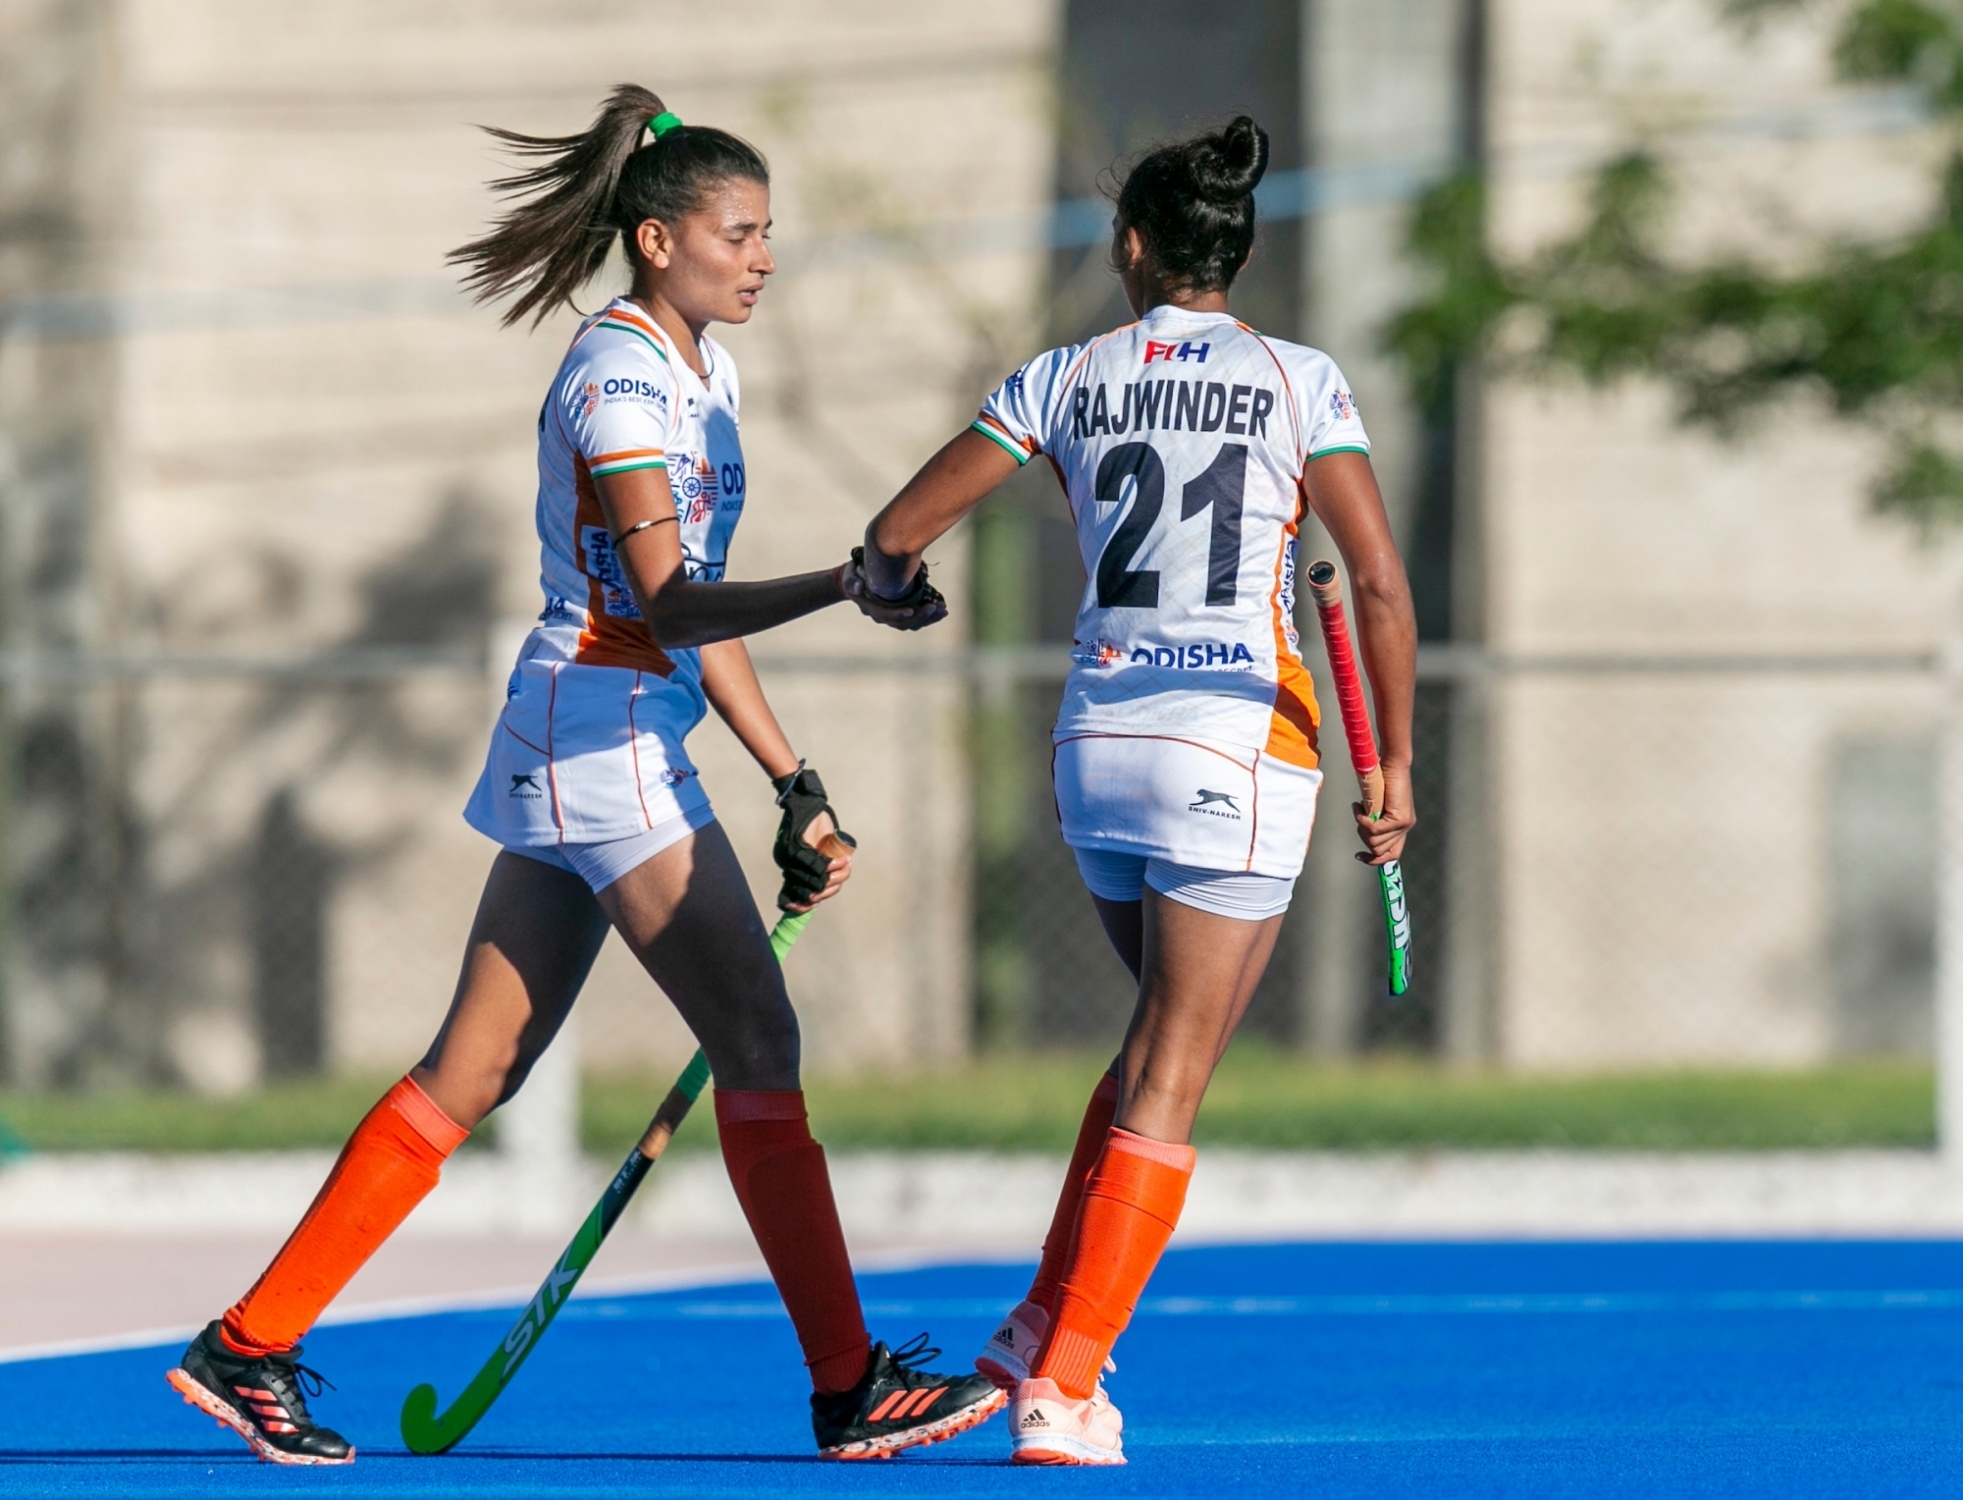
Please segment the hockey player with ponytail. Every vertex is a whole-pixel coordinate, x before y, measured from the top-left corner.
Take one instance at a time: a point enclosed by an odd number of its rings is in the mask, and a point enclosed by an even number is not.
[[[191,1344],[168,1377],[186,1399],[238,1432],[263,1459],[288,1464],[346,1464],[355,1449],[309,1414],[299,1341],[352,1276],[437,1182],[443,1161],[492,1110],[515,1093],[569,1011],[611,926],[694,1031],[714,1071],[716,1123],[732,1183],[795,1327],[812,1381],[811,1420],[821,1453],[873,1457],[951,1436],[987,1418],[1004,1400],[985,1378],[925,1372],[925,1338],[895,1353],[867,1336],[821,1147],[811,1139],[799,1082],[799,1027],[748,886],[682,742],[712,707],[770,776],[784,819],[774,851],[784,873],[783,907],[798,912],[838,894],[850,867],[814,847],[836,827],[821,780],[799,760],[764,697],[741,639],[849,598],[882,623],[914,629],[945,612],[929,586],[896,603],[867,600],[856,564],[760,582],[723,582],[725,559],[745,498],[735,365],[705,328],[748,320],[771,272],[769,169],[756,149],[719,129],[684,125],[648,90],[618,87],[588,131],[561,139],[492,132],[538,165],[495,186],[519,198],[487,236],[454,253],[479,299],[511,297],[506,324],[565,305],[620,244],[632,286],[580,326],[538,415],[538,507],[544,611],[520,653],[467,820],[500,845],[481,899],[452,1006],[426,1055],[363,1119],[306,1215],[257,1283]]]
[[[1086,344],[1040,354],[999,387],[974,424],[938,453],[867,529],[863,564],[874,597],[907,598],[925,549],[1033,455],[1045,454],[1065,485],[1088,578],[1055,734],[1055,794],[1063,831],[1109,938],[1140,986],[1120,1055],[1091,1098],[1032,1287],[979,1354],[976,1366],[1012,1393],[1009,1424],[1018,1463],[1122,1464],[1122,1422],[1099,1376],[1178,1220],[1195,1160],[1189,1134],[1209,1079],[1265,969],[1306,852],[1317,792],[1317,708],[1293,627],[1296,529],[1306,507],[1326,525],[1350,571],[1364,661],[1374,688],[1386,791],[1381,818],[1356,817],[1369,864],[1397,858],[1413,819],[1409,777],[1416,638],[1409,591],[1367,456],[1368,443],[1341,373],[1323,353],[1258,334],[1228,313],[1228,291],[1253,247],[1255,188],[1267,164],[1267,137],[1244,115],[1222,130],[1154,150],[1131,168],[1118,197],[1111,260],[1138,321]]]

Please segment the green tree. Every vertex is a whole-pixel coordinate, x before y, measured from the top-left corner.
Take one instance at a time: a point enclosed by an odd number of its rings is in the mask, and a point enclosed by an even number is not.
[[[1668,172],[1654,153],[1631,150],[1601,169],[1591,183],[1587,218],[1577,233],[1521,261],[1502,260],[1487,245],[1483,181],[1466,175],[1442,183],[1419,202],[1410,247],[1434,271],[1434,295],[1398,316],[1387,333],[1420,405],[1435,403],[1462,363],[1475,357],[1499,372],[1535,375],[1569,372],[1600,385],[1634,374],[1660,379],[1675,393],[1680,420],[1730,434],[1755,413],[1800,392],[1821,399],[1837,417],[1879,428],[1890,438],[1890,457],[1872,485],[1875,504],[1927,528],[1963,519],[1963,454],[1943,435],[1963,418],[1963,27],[1949,7],[1917,0],[1861,0],[1843,18],[1833,44],[1835,68],[1844,81],[1907,84],[1923,93],[1933,117],[1957,136],[1926,224],[1888,242],[1834,244],[1797,272],[1774,271],[1739,260],[1690,267],[1670,262],[1661,251],[1673,196]],[[1730,0],[1726,12],[1747,24],[1803,0]]]

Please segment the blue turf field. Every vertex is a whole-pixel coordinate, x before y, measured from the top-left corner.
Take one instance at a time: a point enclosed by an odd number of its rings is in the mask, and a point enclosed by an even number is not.
[[[1946,1243],[1303,1245],[1187,1250],[1167,1256],[1125,1341],[1111,1391],[1127,1416],[1130,1467],[1115,1472],[1010,1470],[1004,1418],[952,1442],[884,1464],[826,1465],[813,1460],[793,1332],[767,1287],[751,1285],[572,1302],[511,1390],[455,1455],[416,1460],[400,1448],[394,1417],[406,1388],[429,1377],[450,1397],[509,1326],[510,1312],[455,1313],[320,1329],[306,1355],[339,1384],[316,1409],[361,1446],[351,1469],[285,1471],[256,1463],[232,1436],[179,1402],[161,1378],[174,1350],[124,1351],[0,1366],[0,1491],[8,1495],[761,1495],[1300,1494],[1322,1496],[1889,1496],[1963,1493],[1963,1246]],[[965,1358],[1025,1285],[1025,1267],[958,1266],[864,1277],[874,1336],[901,1339],[924,1327]]]

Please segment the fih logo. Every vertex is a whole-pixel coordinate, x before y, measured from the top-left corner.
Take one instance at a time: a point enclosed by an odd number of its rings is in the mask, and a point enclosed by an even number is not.
[[[1174,344],[1147,340],[1143,363],[1148,365],[1156,359],[1168,362],[1175,360],[1205,364],[1211,343],[1202,343],[1195,345],[1189,341]]]
[[[1226,793],[1200,788],[1193,803],[1189,804],[1188,811],[1206,813],[1207,815],[1239,820],[1240,814],[1234,795]],[[1226,811],[1219,810],[1223,804]]]
[[[1349,421],[1356,418],[1357,409],[1354,397],[1350,391],[1340,389],[1330,393],[1330,406],[1333,414],[1338,421]]]

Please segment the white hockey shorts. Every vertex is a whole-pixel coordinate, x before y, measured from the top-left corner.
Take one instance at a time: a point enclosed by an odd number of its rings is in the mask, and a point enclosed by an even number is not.
[[[512,675],[504,708],[493,734],[483,771],[464,812],[471,826],[507,848],[603,844],[634,837],[687,818],[698,828],[712,819],[707,794],[683,747],[684,737],[699,723],[706,705],[696,681],[680,672],[671,678],[627,668],[581,665],[541,646],[535,632]]]
[[[1057,741],[1054,753],[1055,797],[1064,840],[1074,850],[1137,856],[1178,870],[1150,883],[1163,894],[1212,911],[1216,905],[1199,897],[1199,872],[1271,877],[1291,884],[1300,875],[1312,827],[1321,773],[1253,751],[1174,736],[1074,735]],[[1229,915],[1245,915],[1256,892],[1222,893]],[[1251,903],[1275,911],[1272,896]]]
[[[596,895],[645,862],[716,820],[712,809],[705,805],[696,811],[672,817],[641,833],[621,839],[595,843],[574,843],[506,846],[508,852],[578,875]]]

